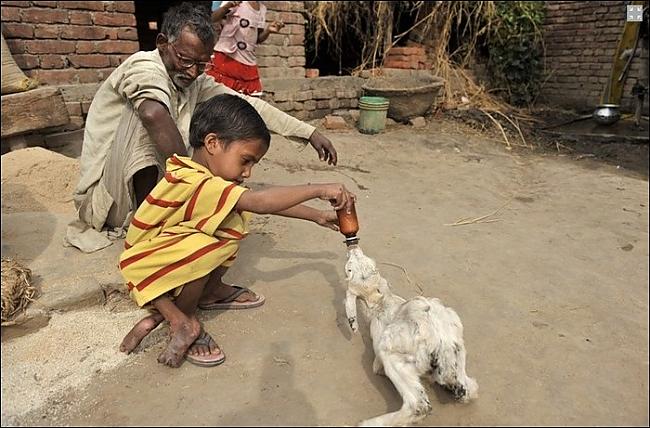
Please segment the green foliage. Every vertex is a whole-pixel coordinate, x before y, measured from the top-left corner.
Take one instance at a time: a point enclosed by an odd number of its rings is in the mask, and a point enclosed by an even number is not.
[[[545,9],[544,2],[538,1],[515,1],[513,2],[496,2],[496,8],[487,42],[489,51],[488,68],[493,85],[503,92],[508,102],[514,105],[530,105],[536,98],[540,89],[544,71],[543,60],[543,43],[540,29],[545,16]]]

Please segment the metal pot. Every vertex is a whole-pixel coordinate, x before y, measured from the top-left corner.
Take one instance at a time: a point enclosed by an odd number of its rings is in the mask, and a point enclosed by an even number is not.
[[[620,119],[619,105],[613,104],[600,104],[592,114],[593,119],[599,124],[604,125],[610,125],[616,122]]]

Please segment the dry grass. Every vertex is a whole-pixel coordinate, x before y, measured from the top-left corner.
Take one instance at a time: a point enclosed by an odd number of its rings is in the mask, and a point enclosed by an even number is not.
[[[36,289],[30,284],[31,276],[31,271],[14,260],[9,258],[2,258],[1,263],[1,282],[2,326],[14,324],[10,319],[18,313],[25,310],[35,295]]]
[[[496,7],[493,1],[426,2],[422,1],[326,2],[307,2],[307,7],[314,32],[317,53],[319,41],[328,36],[338,56],[345,50],[342,43],[344,33],[353,34],[362,42],[360,64],[352,73],[357,74],[366,69],[380,67],[387,52],[405,38],[424,45],[432,65],[431,72],[447,81],[439,98],[441,109],[474,109],[483,113],[500,132],[507,147],[513,146],[530,147],[524,137],[519,122],[532,123],[533,119],[522,110],[513,107],[496,97],[482,85],[477,83],[468,71],[468,65],[473,58],[479,40],[490,32],[491,27],[496,24]],[[402,33],[394,35],[393,23],[400,11],[415,14],[414,25]],[[455,51],[449,52],[452,35],[464,42]],[[503,127],[512,129],[518,141],[510,141]],[[500,123],[499,118],[505,121]]]

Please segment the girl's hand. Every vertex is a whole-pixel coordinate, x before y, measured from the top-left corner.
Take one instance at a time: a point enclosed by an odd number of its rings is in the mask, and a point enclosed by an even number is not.
[[[229,10],[234,7],[239,5],[242,2],[240,1],[228,1],[222,5],[222,7],[228,10]]]
[[[348,211],[350,205],[356,200],[356,196],[347,190],[344,185],[339,183],[329,184],[324,185],[323,193],[321,194],[320,199],[329,200],[334,210],[338,210],[345,207]]]
[[[283,22],[279,21],[273,21],[268,27],[269,32],[274,33],[278,33],[285,25]]]
[[[339,230],[338,223],[338,217],[334,211],[330,210],[319,210],[314,222],[321,226],[337,231]]]

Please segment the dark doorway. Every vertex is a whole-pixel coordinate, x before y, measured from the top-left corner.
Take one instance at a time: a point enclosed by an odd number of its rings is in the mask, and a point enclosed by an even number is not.
[[[362,61],[363,40],[360,35],[368,32],[379,24],[370,20],[362,24],[364,28],[349,28],[341,32],[340,39],[341,50],[337,51],[335,44],[330,38],[325,37],[320,40],[316,52],[314,33],[315,29],[311,20],[307,18],[305,28],[305,44],[306,68],[318,68],[320,76],[335,75],[350,75],[354,69],[361,65]],[[412,28],[416,18],[416,13],[412,8],[411,2],[395,2],[395,9],[393,27],[393,35],[400,34]],[[396,46],[404,46],[408,39],[408,34],[399,40]],[[376,60],[381,61],[382,57]]]
[[[160,30],[164,13],[172,6],[181,3],[183,0],[161,0],[153,2],[149,1],[135,0],[135,12],[139,45],[140,51],[150,51],[156,49],[155,39]],[[211,1],[189,1],[199,7],[205,8],[211,10]]]

